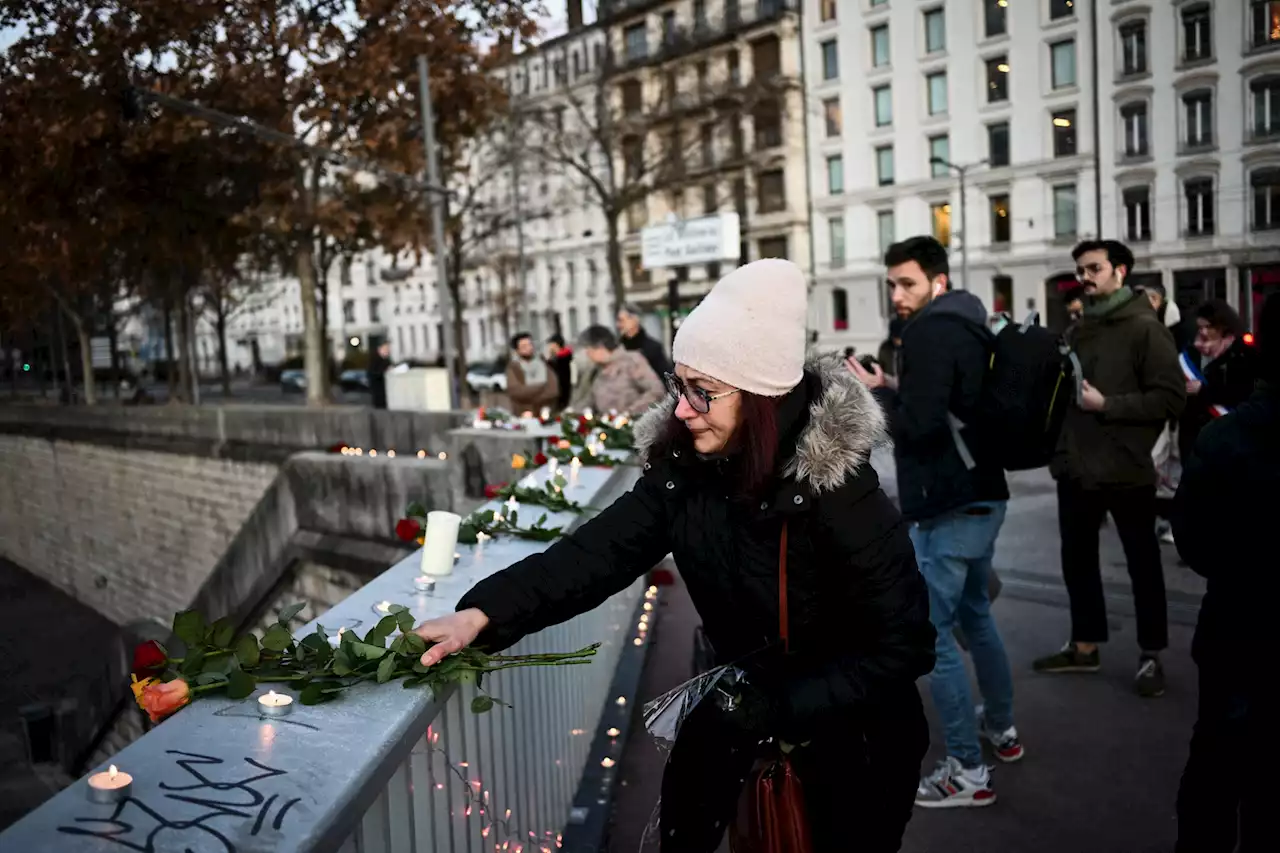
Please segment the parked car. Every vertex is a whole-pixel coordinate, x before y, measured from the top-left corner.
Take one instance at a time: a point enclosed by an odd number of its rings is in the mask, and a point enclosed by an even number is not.
[[[305,370],[297,369],[287,369],[280,372],[280,383],[281,389],[284,393],[299,392],[305,392],[307,383]]]
[[[498,391],[506,392],[505,365],[498,365],[491,363],[477,363],[470,366],[466,375],[466,381],[472,391],[478,393],[483,390]]]
[[[363,369],[353,369],[343,371],[339,379],[339,385],[343,391],[352,392],[366,392],[370,391],[370,385],[367,371]]]

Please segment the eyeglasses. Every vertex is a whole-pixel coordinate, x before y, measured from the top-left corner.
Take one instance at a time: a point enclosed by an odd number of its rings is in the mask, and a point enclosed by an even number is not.
[[[677,399],[682,396],[698,414],[706,414],[710,411],[711,403],[715,401],[739,393],[739,388],[717,394],[711,394],[704,389],[686,384],[680,377],[671,373],[665,373],[663,378],[667,389],[670,395]]]

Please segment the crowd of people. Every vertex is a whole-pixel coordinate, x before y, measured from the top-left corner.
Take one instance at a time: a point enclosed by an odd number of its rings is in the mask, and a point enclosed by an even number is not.
[[[671,364],[630,305],[619,311],[618,331],[593,326],[579,337],[577,381],[565,392],[575,354],[556,337],[540,355],[529,335],[517,336],[508,373],[508,392],[519,409],[555,404],[646,413],[635,426],[643,473],[632,491],[550,548],[484,580],[459,601],[457,612],[415,629],[433,645],[422,659],[427,667],[472,642],[494,650],[597,605],[672,553],[718,661],[735,663],[745,675],[730,692],[697,706],[679,732],[663,781],[661,849],[710,853],[734,819],[745,780],[761,755],[782,745],[801,782],[814,850],[846,849],[854,825],[858,850],[896,851],[913,808],[988,806],[998,799],[985,748],[1000,762],[1018,761],[1028,754],[1016,723],[1011,666],[991,607],[994,552],[1009,500],[1008,463],[984,437],[1002,335],[1027,333],[1027,326],[996,326],[977,296],[952,286],[946,250],[930,236],[891,245],[884,260],[897,318],[878,359],[808,354],[807,287],[798,267],[770,259],[742,266],[720,281],[677,331]],[[1280,297],[1268,301],[1254,343],[1233,308],[1215,299],[1195,308],[1193,333],[1162,289],[1128,287],[1135,261],[1126,245],[1105,239],[1081,243],[1073,253],[1078,281],[1070,324],[1050,348],[1072,386],[1051,399],[1045,462],[1057,483],[1061,570],[1070,603],[1066,645],[1034,661],[1043,675],[1097,672],[1109,633],[1099,560],[1100,530],[1109,515],[1125,550],[1138,627],[1134,689],[1145,700],[1163,695],[1168,631],[1160,537],[1169,531],[1185,563],[1209,580],[1192,656],[1200,667],[1200,711],[1177,804],[1180,852],[1254,849],[1272,749],[1260,724],[1274,704],[1258,675],[1268,643],[1263,616],[1277,585],[1263,537],[1280,483]],[[929,737],[916,680],[925,676],[944,731],[946,758],[921,777]],[[869,454],[891,440],[897,469],[897,507],[882,491]],[[965,661],[971,658],[981,702],[975,701]]]

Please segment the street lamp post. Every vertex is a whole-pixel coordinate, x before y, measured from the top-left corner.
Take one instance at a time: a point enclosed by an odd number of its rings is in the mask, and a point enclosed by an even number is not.
[[[954,164],[944,158],[938,157],[932,157],[929,163],[943,166],[957,173],[959,180],[960,207],[959,214],[959,229],[962,241],[961,250],[961,289],[968,289],[969,281],[968,250],[968,238],[966,214],[966,177],[969,170],[977,166],[985,164],[987,160],[981,160],[975,163],[964,166]]]

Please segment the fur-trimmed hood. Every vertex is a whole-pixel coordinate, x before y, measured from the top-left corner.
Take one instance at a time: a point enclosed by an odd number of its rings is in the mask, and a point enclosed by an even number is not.
[[[783,473],[807,484],[815,494],[836,489],[868,463],[872,449],[887,440],[885,419],[882,409],[870,391],[854,377],[839,354],[830,354],[810,359],[805,366],[805,373],[817,376],[822,390],[818,399],[810,405],[810,418],[798,440],[794,457],[787,462]],[[667,420],[673,416],[676,401],[668,398],[652,408],[636,422],[634,430],[636,445],[642,459],[647,461],[650,449],[658,438]]]

